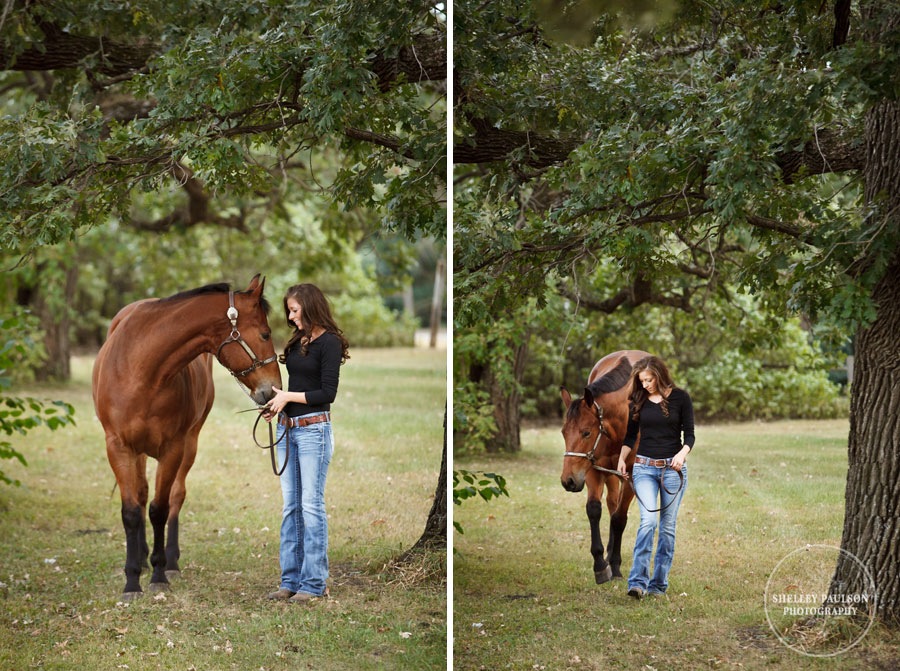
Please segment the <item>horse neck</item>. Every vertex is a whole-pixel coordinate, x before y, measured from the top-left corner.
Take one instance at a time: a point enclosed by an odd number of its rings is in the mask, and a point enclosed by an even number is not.
[[[134,363],[134,373],[150,385],[167,380],[185,368],[191,361],[204,352],[215,353],[219,344],[227,338],[230,326],[225,316],[227,305],[221,294],[214,293],[184,299],[168,303],[161,301],[148,303],[140,314],[141,320],[127,320],[131,329],[139,334],[127,334],[137,357],[129,357]]]

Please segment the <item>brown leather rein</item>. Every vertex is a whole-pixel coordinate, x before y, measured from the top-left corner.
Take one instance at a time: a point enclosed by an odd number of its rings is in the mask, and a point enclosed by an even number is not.
[[[268,421],[268,444],[261,444],[257,437],[257,428],[261,419],[263,419],[263,415],[260,413],[255,421],[252,432],[254,443],[261,449],[269,449],[272,468],[274,474],[280,477],[284,471],[290,457],[290,439],[285,440],[285,449],[286,453],[284,462],[279,469],[277,465],[275,451],[276,446],[282,439],[288,435],[288,430],[286,426],[284,432],[276,438],[273,430],[272,421]]]

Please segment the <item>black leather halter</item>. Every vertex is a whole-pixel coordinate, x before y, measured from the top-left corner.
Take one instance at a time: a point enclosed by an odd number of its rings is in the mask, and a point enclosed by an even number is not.
[[[237,327],[237,322],[239,314],[234,305],[234,291],[229,291],[229,307],[226,313],[226,317],[230,322],[232,327],[232,331],[227,339],[221,343],[217,350],[216,355],[217,360],[228,369],[235,378],[241,378],[246,376],[257,369],[277,361],[277,355],[274,355],[264,360],[260,360],[242,337]],[[237,372],[233,371],[221,361],[220,356],[221,351],[226,345],[232,343],[238,343],[251,358],[251,366],[241,371]]]

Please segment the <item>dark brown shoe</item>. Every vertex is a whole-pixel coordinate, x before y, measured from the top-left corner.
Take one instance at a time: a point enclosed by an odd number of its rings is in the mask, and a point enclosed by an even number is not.
[[[285,588],[281,588],[276,591],[269,594],[265,597],[269,600],[288,600],[296,594],[292,591]]]
[[[309,593],[303,592],[298,592],[289,598],[289,603],[304,603],[302,604],[310,603],[321,597]]]
[[[296,603],[308,604],[320,599],[329,598],[329,591],[326,587],[326,591],[321,595],[316,595],[302,591],[297,593],[290,597],[289,602]]]

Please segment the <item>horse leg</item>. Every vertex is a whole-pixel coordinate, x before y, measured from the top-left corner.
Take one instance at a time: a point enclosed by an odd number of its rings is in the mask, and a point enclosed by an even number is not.
[[[153,548],[150,557],[152,572],[150,587],[151,591],[161,591],[167,589],[168,582],[165,572],[165,562],[164,543],[166,519],[168,515],[168,503],[166,499],[161,499],[157,496],[149,505],[149,516],[154,535]]]
[[[163,591],[168,589],[168,580],[166,574],[166,567],[167,561],[165,549],[165,540],[166,526],[169,515],[169,503],[170,495],[181,459],[182,453],[181,449],[171,449],[160,456],[157,469],[156,486],[154,498],[149,507],[149,517],[154,533],[153,547],[151,555],[152,575],[150,585],[152,591]]]
[[[178,562],[180,556],[179,533],[179,512],[185,496],[184,483],[177,479],[173,486],[169,501],[169,508],[167,520],[167,536],[165,548],[165,571],[167,578],[174,578],[181,574]]]
[[[621,571],[621,551],[622,539],[627,523],[628,509],[634,497],[633,489],[622,480],[615,501],[615,508],[611,510],[609,552],[608,558],[612,569],[614,578],[623,578]]]
[[[137,481],[137,495],[140,508],[140,528],[139,535],[140,561],[142,569],[150,570],[149,557],[149,547],[147,543],[146,528],[146,514],[149,495],[149,488],[146,473],[147,454],[139,454],[137,457],[137,467],[136,471]]]
[[[601,500],[603,481],[593,469],[587,473],[585,480],[588,490],[588,498],[586,506],[586,511],[590,526],[591,538],[590,550],[594,560],[593,567],[596,584],[602,584],[612,579],[612,571],[610,566],[604,558],[604,548],[600,531],[600,521],[602,514],[602,504]]]
[[[167,522],[168,535],[165,548],[166,564],[166,574],[169,579],[180,575],[180,568],[178,562],[180,555],[179,530],[179,515],[186,496],[186,477],[195,459],[197,447],[197,435],[188,437],[183,451],[184,455],[173,483],[169,499],[169,510]]]
[[[126,560],[124,569],[126,580],[122,598],[127,601],[141,596],[140,577],[144,558],[143,551],[146,546],[146,540],[143,536],[143,510],[140,503],[141,481],[140,467],[141,461],[114,436],[107,435],[107,456],[116,478],[121,497],[121,517],[126,539]]]

